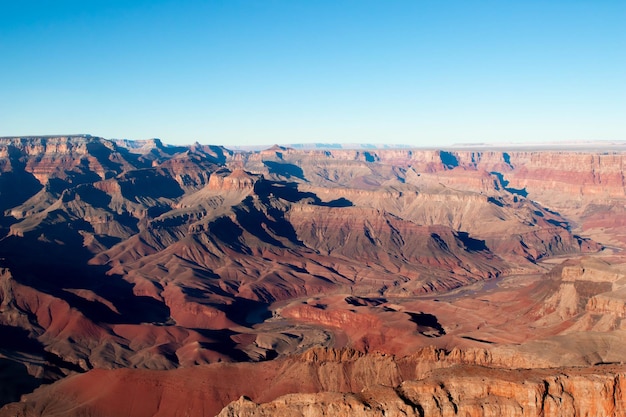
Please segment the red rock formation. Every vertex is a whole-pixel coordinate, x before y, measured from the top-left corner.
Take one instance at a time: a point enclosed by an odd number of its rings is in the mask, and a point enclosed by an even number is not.
[[[11,404],[0,410],[0,416],[30,416],[45,412],[47,416],[109,415],[137,417],[175,415],[203,416],[217,414],[221,416],[244,415],[327,415],[328,409],[340,415],[394,415],[407,411],[411,415],[528,416],[589,415],[620,416],[626,411],[626,401],[623,397],[626,372],[623,366],[605,366],[583,369],[579,368],[507,370],[463,365],[433,370],[417,381],[411,368],[424,359],[420,354],[401,360],[385,355],[365,355],[354,351],[318,350],[308,352],[300,357],[253,364],[216,364],[209,366],[171,371],[97,370],[71,377],[29,395],[20,403]],[[260,384],[249,384],[250,380],[268,382]],[[252,400],[240,399],[243,394]]]
[[[466,416],[470,417],[527,416],[619,416],[626,413],[626,401],[621,394],[626,386],[624,370],[615,368],[587,370],[572,369],[559,371],[499,371],[473,367],[447,369],[420,381],[406,381],[398,387],[372,386],[358,393],[344,394],[327,392],[316,394],[285,395],[271,402],[259,405],[243,397],[232,403],[217,415],[221,417],[246,415],[251,416],[298,415],[321,416],[331,414],[337,416],[402,416],[406,415],[427,416]]]
[[[242,169],[237,169],[226,175],[223,173],[215,173],[209,178],[208,187],[209,190],[230,192],[231,191],[250,190],[259,177],[246,172]]]
[[[195,413],[214,413],[243,394],[262,404],[288,393],[306,392],[314,396],[284,399],[258,407],[243,399],[224,412],[265,412],[303,407],[312,412],[320,408],[307,402],[316,399],[342,413],[345,405],[366,414],[379,410],[415,412],[476,414],[479,409],[513,415],[521,408],[554,414],[553,401],[592,413],[620,413],[618,406],[594,408],[578,397],[592,388],[600,390],[597,403],[606,404],[612,384],[592,374],[567,370],[564,374],[484,371],[467,365],[494,367],[567,366],[621,361],[625,309],[619,244],[625,243],[623,153],[471,150],[300,150],[278,147],[255,153],[234,153],[211,146],[169,147],[156,140],[139,143],[84,137],[0,138],[0,267],[2,271],[0,331],[19,332],[21,345],[0,349],[12,366],[25,366],[20,376],[46,374],[45,382],[91,368],[143,368],[139,370],[97,370],[70,377],[30,395],[23,404],[5,407],[5,415],[58,410],[58,414],[171,415],[176,407]],[[610,248],[599,254],[607,263],[573,260],[556,267],[541,261],[596,252],[602,247],[587,237],[598,237]],[[313,351],[298,357],[309,346],[353,347],[363,351]],[[277,356],[277,360],[256,364],[226,365],[215,362],[268,359]],[[109,378],[108,392],[94,398],[98,378]],[[477,382],[478,376],[495,382],[463,391],[462,385]],[[463,363],[459,375],[431,370]],[[415,359],[409,355],[428,344],[438,347]],[[251,376],[268,383],[246,391]],[[191,394],[177,403],[181,386]],[[128,399],[118,407],[110,398]],[[375,351],[398,354],[398,359],[379,354]],[[535,273],[520,279],[513,273]]]

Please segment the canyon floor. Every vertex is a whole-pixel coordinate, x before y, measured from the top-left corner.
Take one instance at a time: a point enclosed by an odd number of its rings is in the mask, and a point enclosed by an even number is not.
[[[626,152],[618,143],[578,149],[477,148],[440,150],[382,149],[297,149],[277,146],[261,151],[247,152],[197,144],[183,148],[165,145],[159,141],[115,141],[85,135],[69,137],[0,138],[0,416],[245,416],[281,415],[554,416],[626,416],[626,320],[626,183],[622,174]]]

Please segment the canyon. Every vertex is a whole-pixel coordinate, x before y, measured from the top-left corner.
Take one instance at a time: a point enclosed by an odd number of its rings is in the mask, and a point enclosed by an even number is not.
[[[582,149],[507,147],[432,149],[300,149],[278,145],[259,151],[235,151],[212,145],[168,146],[159,140],[133,141],[80,136],[0,137],[0,416],[244,416],[285,415],[550,416],[616,416],[625,415],[626,334],[626,182],[623,174],[626,152],[622,144],[601,144]]]

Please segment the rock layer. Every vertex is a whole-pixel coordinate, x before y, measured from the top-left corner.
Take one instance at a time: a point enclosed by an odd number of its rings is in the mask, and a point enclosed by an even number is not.
[[[626,375],[622,368],[578,369],[561,370],[557,372],[542,370],[507,371],[470,367],[457,367],[438,372],[422,380],[407,381],[396,387],[382,386],[369,387],[357,393],[345,394],[338,393],[296,394],[282,396],[271,402],[259,405],[243,397],[224,408],[217,416],[223,417],[246,416],[364,416],[432,416],[436,417],[455,416],[488,417],[509,416],[513,417],[602,416],[620,416],[626,414],[626,399],[623,395]]]

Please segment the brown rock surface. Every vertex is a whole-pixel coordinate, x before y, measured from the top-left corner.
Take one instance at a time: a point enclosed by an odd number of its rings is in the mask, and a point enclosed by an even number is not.
[[[0,340],[1,382],[10,388],[1,393],[3,405],[27,394],[23,403],[5,406],[3,413],[75,415],[173,415],[177,412],[216,414],[227,404],[247,394],[259,407],[244,399],[232,405],[253,413],[332,411],[362,413],[420,412],[416,404],[435,413],[514,414],[521,408],[554,413],[553,403],[595,415],[622,412],[618,405],[608,408],[611,386],[617,399],[622,369],[612,368],[613,385],[593,372],[626,360],[623,352],[626,279],[622,249],[626,248],[625,191],[622,170],[624,154],[618,151],[442,150],[299,150],[277,146],[261,152],[233,152],[214,146],[171,147],[158,141],[111,141],[87,136],[70,137],[0,138]],[[582,394],[598,391],[598,409],[584,403]],[[111,381],[105,393],[96,394],[97,379]],[[505,369],[558,367],[558,371],[509,371]],[[249,391],[250,377],[269,382]],[[435,370],[456,365],[459,373]],[[320,347],[357,350],[307,350]],[[30,394],[37,386],[59,380]],[[479,377],[491,382],[480,388]],[[114,397],[128,399],[116,406]]]
[[[410,415],[517,416],[566,415],[620,416],[625,411],[626,400],[623,396],[626,372],[623,366],[522,370],[493,369],[468,365],[455,365],[453,360],[447,367],[428,371],[421,379],[414,379],[416,366],[430,363],[428,351],[400,359],[391,356],[364,354],[352,351],[322,350],[317,349],[298,357],[253,364],[219,364],[169,371],[119,370],[96,370],[70,377],[27,396],[21,403],[15,403],[0,409],[0,415],[23,416],[39,415],[43,412],[48,416],[109,415],[123,416],[214,415],[225,405],[219,415],[327,415],[331,412],[335,415],[400,415],[404,411]],[[241,395],[248,396],[251,400],[241,399]],[[265,383],[249,384],[251,380]]]
[[[509,371],[472,367],[455,367],[436,372],[422,380],[405,381],[398,387],[373,386],[352,394],[330,393],[285,395],[271,402],[258,405],[243,397],[224,408],[218,416],[353,416],[448,416],[489,417],[510,416],[514,417],[549,416],[620,416],[626,414],[626,399],[623,395],[626,375],[623,368],[570,369],[557,371],[541,370],[519,370]]]

